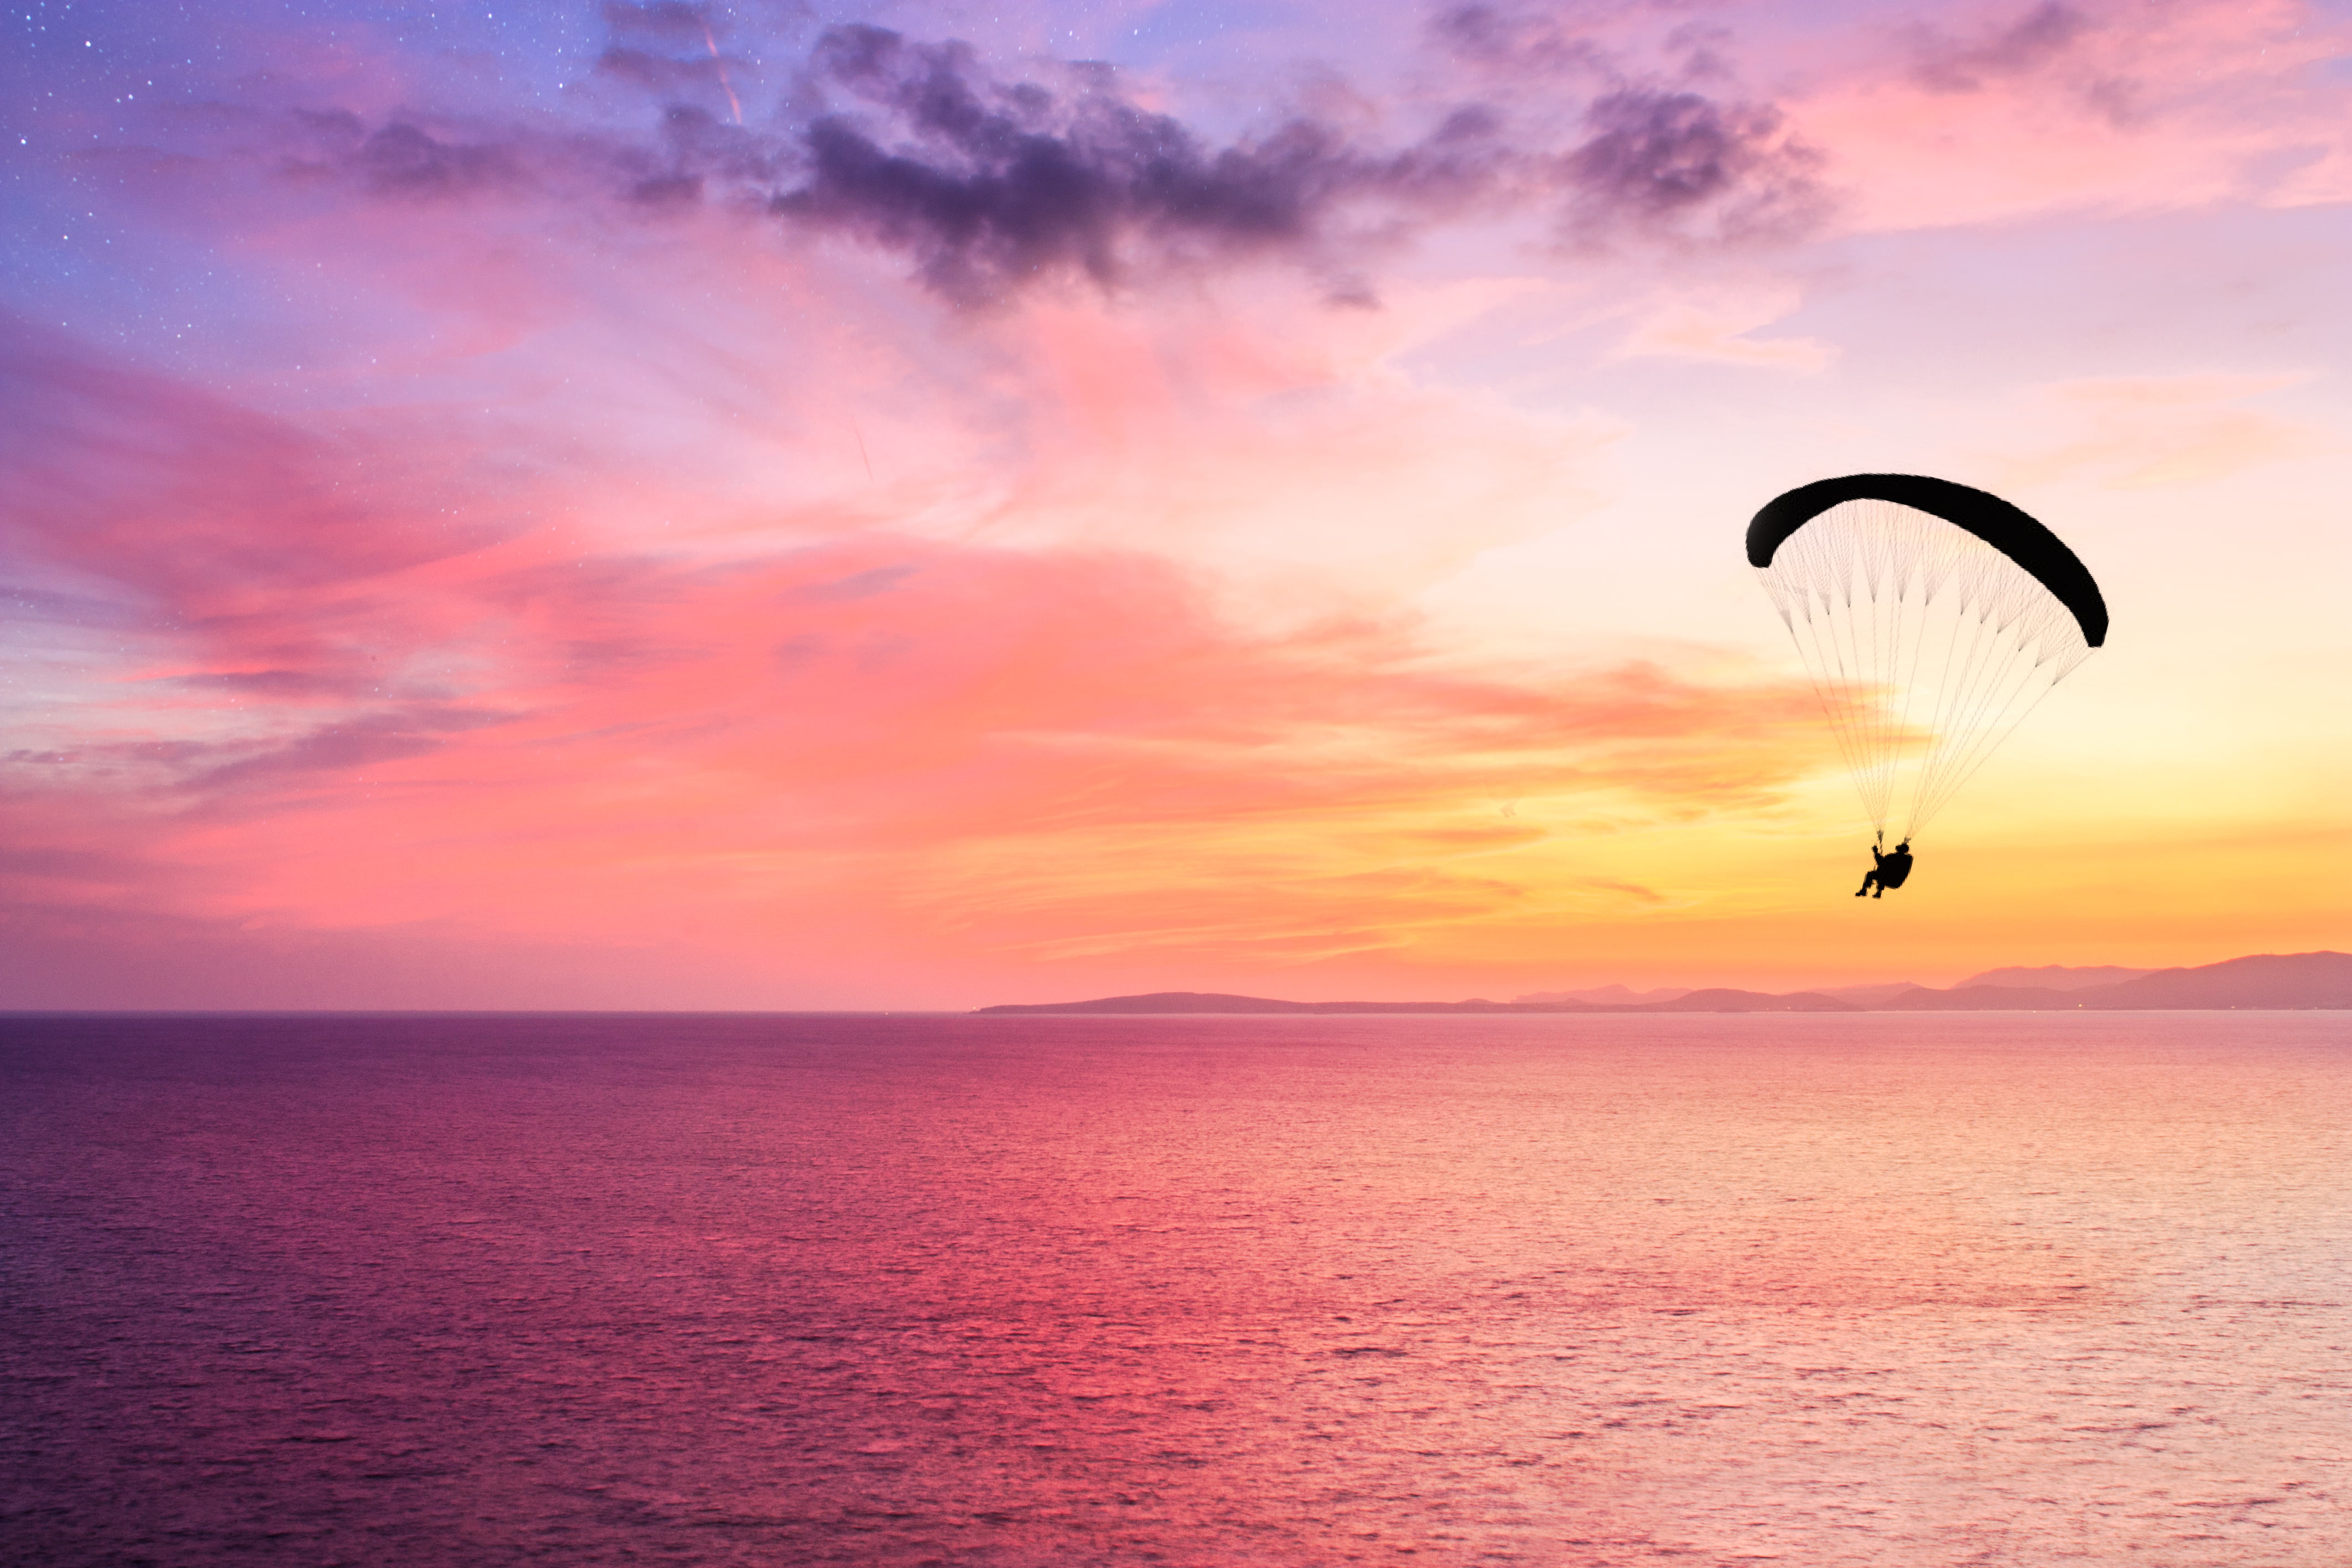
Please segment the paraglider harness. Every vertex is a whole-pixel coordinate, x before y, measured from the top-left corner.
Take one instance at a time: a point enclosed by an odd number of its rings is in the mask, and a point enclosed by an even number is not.
[[[1882,829],[1871,851],[1875,864],[1874,869],[1865,875],[1863,886],[1854,896],[1882,896],[1885,889],[1902,887],[1913,867],[1913,858],[1906,837],[1892,854],[1882,853],[1884,837]],[[1873,891],[1873,883],[1876,883],[1876,892]]]

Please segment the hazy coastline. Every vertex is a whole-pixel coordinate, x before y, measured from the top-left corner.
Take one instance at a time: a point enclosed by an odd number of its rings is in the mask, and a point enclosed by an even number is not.
[[[1066,1003],[999,1005],[975,1010],[982,1015],[1392,1014],[1527,1014],[1634,1013],[2297,1010],[2352,1008],[2352,954],[2325,951],[2306,953],[2250,955],[2210,965],[2154,971],[2095,970],[2094,974],[2122,973],[2130,978],[2068,987],[2063,980],[2078,970],[1992,970],[1946,990],[1921,986],[1871,986],[1775,994],[1725,987],[1704,987],[1627,1002],[1589,1000],[1576,993],[1540,993],[1503,1003],[1476,997],[1454,1002],[1292,1001],[1213,993],[1166,992]],[[2046,977],[2043,984],[1986,984],[2014,976]]]

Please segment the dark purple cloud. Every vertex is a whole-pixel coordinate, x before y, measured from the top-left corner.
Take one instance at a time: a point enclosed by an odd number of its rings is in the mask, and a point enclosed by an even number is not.
[[[1818,217],[1822,198],[1812,178],[1815,159],[1783,142],[1778,112],[1759,106],[1722,104],[1695,92],[1627,89],[1596,100],[1586,117],[1591,137],[1562,159],[1571,223],[1580,235],[1601,237],[1626,227],[1655,233],[1682,231],[1730,239],[1787,235],[1801,229]]]
[[[965,45],[916,43],[880,28],[860,26],[828,29],[811,53],[811,72],[838,107],[814,117],[803,133],[803,176],[772,199],[772,211],[797,223],[838,228],[912,256],[927,283],[960,301],[995,299],[1045,275],[1078,273],[1110,285],[1141,263],[1280,253],[1328,267],[1347,229],[1350,209],[1431,217],[1456,211],[1495,194],[1513,162],[1488,115],[1457,113],[1428,137],[1396,152],[1368,151],[1330,126],[1302,116],[1261,137],[1214,149],[1174,117],[1145,111],[1120,95],[1104,72],[1072,94],[989,77]]]
[[[1976,40],[1956,40],[1927,27],[1915,34],[1913,78],[1930,90],[1962,94],[1980,90],[1988,79],[2017,75],[2035,68],[2063,53],[2088,30],[2088,22],[2079,11],[2059,0],[2046,0],[2009,25]]]
[[[355,160],[375,189],[403,194],[450,194],[513,183],[517,173],[508,151],[500,145],[444,142],[411,123],[394,121],[366,138],[356,150]]]
[[[356,113],[339,109],[294,112],[292,133],[279,142],[284,172],[301,177],[341,174],[378,195],[427,199],[451,198],[482,191],[519,190],[531,183],[526,142],[502,127],[478,129],[468,134],[446,126],[420,124],[421,116],[396,114],[373,128]]]
[[[1431,114],[1423,132],[1388,140],[1307,111],[1223,142],[1133,100],[1110,68],[1080,63],[1004,78],[963,43],[920,41],[867,24],[827,27],[784,61],[734,55],[711,14],[692,5],[610,5],[602,79],[651,99],[655,121],[640,133],[547,121],[499,123],[402,111],[367,121],[341,110],[304,113],[280,154],[289,174],[341,179],[382,198],[417,201],[606,199],[650,217],[712,205],[767,214],[798,234],[844,236],[905,258],[927,287],[961,305],[987,305],[1045,280],[1077,279],[1112,289],[1169,272],[1266,258],[1306,268],[1343,300],[1369,299],[1363,271],[1390,247],[1465,216],[1530,214],[1580,247],[1627,240],[1728,243],[1780,237],[1802,226],[1820,208],[1811,156],[1790,144],[1773,109],[1633,77],[1583,44],[1566,22],[1481,5],[1459,6],[1439,17],[1436,33],[1465,78],[1462,99]]]
[[[1274,253],[1343,272],[1370,244],[1471,211],[1551,204],[1580,243],[1633,235],[1738,239],[1789,232],[1819,210],[1811,158],[1788,144],[1773,110],[1623,85],[1591,103],[1578,140],[1566,149],[1515,142],[1500,112],[1482,101],[1460,105],[1430,134],[1392,151],[1370,147],[1328,123],[1300,116],[1263,137],[1215,149],[1175,119],[1138,109],[1106,75],[1074,94],[991,78],[965,46],[917,44],[881,28],[853,26],[825,32],[811,55],[812,74],[836,105],[805,127],[803,175],[772,200],[772,210],[797,222],[840,228],[912,257],[931,286],[961,301],[998,298],[1039,277],[1075,272],[1113,284],[1138,264]],[[1465,9],[1444,21],[1465,47],[1507,47],[1499,14]]]
[[[1573,16],[1551,10],[1533,11],[1517,6],[1477,3],[1454,5],[1440,13],[1430,26],[1433,38],[1451,56],[1465,62],[1513,76],[1584,72],[1603,78],[1615,75],[1613,56],[1589,32],[1577,26]]]

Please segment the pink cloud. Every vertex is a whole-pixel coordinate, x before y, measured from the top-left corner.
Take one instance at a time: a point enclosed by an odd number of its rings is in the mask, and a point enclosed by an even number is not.
[[[1267,920],[1267,868],[1286,864],[1318,886],[1290,903],[1357,902],[1351,923],[1398,918],[1361,903],[1371,888],[1442,889],[1444,871],[1363,878],[1372,866],[1527,837],[1527,828],[1452,826],[1459,802],[1565,787],[1626,792],[1672,810],[1760,798],[1805,766],[1810,700],[1789,690],[1712,690],[1643,668],[1552,680],[1421,674],[1409,628],[1345,622],[1268,641],[1223,626],[1180,574],[1148,557],[964,551],[872,542],[712,572],[538,567],[471,581],[459,591],[530,637],[496,691],[444,710],[400,704],[351,717],[280,709],[272,740],[203,745],[81,773],[68,803],[17,768],[20,790],[81,821],[86,840],[137,845],[157,874],[59,872],[90,901],[153,908],[330,928],[448,919],[517,936],[640,937],[688,904],[807,916],[810,883],[911,924],[968,919],[956,867],[1008,858],[987,898],[1098,939],[1103,899],[1153,900],[1217,860],[1260,868],[1200,897],[1224,906],[1228,939]],[[108,806],[89,792],[137,779]]]
[[[2000,222],[2071,208],[2109,212],[2191,207],[2226,200],[2315,201],[2344,157],[2352,99],[2326,68],[2345,52],[2343,31],[2304,0],[2266,0],[2254,5],[2199,0],[2164,7],[2058,4],[1939,12],[1934,25],[1885,35],[1874,54],[1846,48],[1845,60],[1787,105],[1797,132],[1829,154],[1827,179],[1845,195],[1844,220],[1865,230]]]
[[[2011,484],[2029,488],[2083,477],[2118,489],[2142,489],[2211,483],[2263,465],[2334,450],[2324,431],[2245,403],[2249,400],[2303,384],[2311,378],[2303,374],[2205,374],[2076,380],[2035,389],[2029,401],[2038,443],[1996,460]]]
[[[280,942],[340,931],[457,931],[476,942],[659,947],[691,921],[736,960],[788,932],[886,931],[902,951],[1052,954],[1119,944],[1278,956],[1393,941],[1419,921],[1521,897],[1511,879],[1454,864],[1541,831],[1485,817],[1489,800],[1544,792],[1605,795],[1672,815],[1765,802],[1812,763],[1810,696],[1781,686],[1714,687],[1656,669],[1480,671],[1436,663],[1410,616],[1344,601],[1250,632],[1230,618],[1217,579],[1167,555],[1074,542],[960,543],[884,530],[727,539],[728,550],[628,548],[558,528],[450,522],[446,510],[475,459],[402,435],[398,458],[51,347],[18,361],[40,384],[42,462],[17,468],[18,554],[47,570],[99,579],[142,621],[140,637],[86,678],[58,746],[9,759],[12,917],[27,936],[143,919],[279,932]],[[563,495],[512,481],[501,504],[520,520]],[[1309,444],[1293,456],[1329,463],[1355,449]],[[790,965],[778,994],[815,982]]]
[[[1627,357],[1664,357],[1803,372],[1819,372],[1835,357],[1832,346],[1810,338],[1762,335],[1761,330],[1794,312],[1801,300],[1798,289],[1784,283],[1728,283],[1671,290],[1639,316],[1618,352]]]

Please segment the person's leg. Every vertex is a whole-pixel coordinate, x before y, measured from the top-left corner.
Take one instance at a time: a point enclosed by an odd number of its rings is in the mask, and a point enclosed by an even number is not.
[[[1863,897],[1870,893],[1874,886],[1878,880],[1878,872],[1874,869],[1865,874],[1861,887],[1854,896]]]

